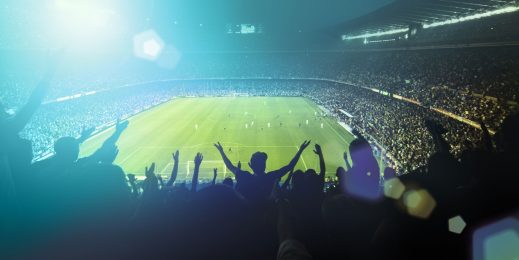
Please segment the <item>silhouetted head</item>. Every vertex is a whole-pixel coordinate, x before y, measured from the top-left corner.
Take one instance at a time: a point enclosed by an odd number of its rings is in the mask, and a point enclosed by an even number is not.
[[[232,179],[232,178],[227,177],[227,178],[224,179],[222,183],[222,184],[232,188],[234,187],[234,183]]]
[[[306,174],[310,174],[317,175],[317,172],[313,169],[309,169],[304,173]]]
[[[268,157],[266,153],[262,152],[255,152],[251,157],[249,165],[255,174],[264,174],[266,169],[266,162]]]
[[[364,165],[369,164],[373,162],[374,158],[371,147],[369,143],[363,139],[356,139],[351,142],[351,143],[349,147],[350,154],[353,166],[360,165]]]
[[[76,138],[70,137],[64,137],[57,140],[54,145],[54,150],[56,154],[57,157],[64,161],[70,162],[74,162],[78,159],[79,153],[79,143]]]

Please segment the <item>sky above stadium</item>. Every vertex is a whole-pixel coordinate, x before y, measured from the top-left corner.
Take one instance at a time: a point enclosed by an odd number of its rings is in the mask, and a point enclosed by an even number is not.
[[[0,5],[0,49],[11,48],[35,47],[46,48],[58,46],[76,39],[74,43],[65,45],[77,45],[88,42],[91,47],[94,41],[103,41],[102,48],[121,48],[127,39],[144,30],[153,29],[165,40],[182,49],[189,50],[233,49],[238,46],[253,49],[285,49],[295,42],[331,41],[325,29],[371,12],[393,1],[391,0],[263,0],[123,0],[4,0]]]

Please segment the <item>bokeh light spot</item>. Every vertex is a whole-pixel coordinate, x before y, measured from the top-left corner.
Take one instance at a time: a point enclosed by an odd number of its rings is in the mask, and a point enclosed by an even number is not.
[[[156,57],[159,53],[161,51],[161,47],[159,43],[155,39],[151,39],[143,43],[143,53],[151,57]]]
[[[137,34],[134,38],[134,53],[137,57],[149,60],[156,60],[161,54],[164,47],[164,42],[156,32],[152,30],[150,30]]]
[[[436,202],[432,196],[424,189],[418,190],[412,190],[405,192],[403,198],[408,214],[412,215],[412,216],[425,219],[428,218],[433,211],[436,206]]]
[[[385,196],[396,200],[400,199],[405,190],[405,185],[397,178],[393,178],[384,182],[384,192]]]
[[[506,218],[501,220],[477,229],[473,234],[472,245],[473,259],[477,260],[490,259],[519,259],[519,221],[514,218]]]
[[[448,221],[449,231],[456,234],[461,234],[465,228],[466,227],[466,223],[461,216],[455,216],[457,217],[450,218]]]

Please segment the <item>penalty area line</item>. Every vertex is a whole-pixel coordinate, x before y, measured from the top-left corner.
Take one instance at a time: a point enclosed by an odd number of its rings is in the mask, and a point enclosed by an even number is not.
[[[300,157],[302,161],[306,171],[307,169],[308,171],[308,168],[304,159],[303,154],[302,156],[302,153]],[[296,146],[293,147],[298,151],[299,151],[299,148]]]

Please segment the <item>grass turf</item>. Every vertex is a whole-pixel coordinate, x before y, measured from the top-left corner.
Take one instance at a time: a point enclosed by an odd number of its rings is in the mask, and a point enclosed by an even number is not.
[[[296,167],[302,169],[312,168],[319,171],[318,157],[313,152],[314,144],[318,143],[322,146],[327,168],[327,176],[334,176],[336,168],[344,165],[342,157],[353,137],[333,119],[318,117],[321,111],[317,105],[308,99],[295,97],[210,97],[206,98],[178,98],[129,118],[130,124],[118,142],[119,154],[115,163],[121,166],[126,172],[144,176],[144,167],[156,162],[156,173],[167,179],[173,166],[172,154],[176,149],[180,149],[180,163],[177,181],[190,180],[193,169],[193,158],[197,152],[203,153],[204,157],[199,176],[200,180],[209,180],[213,177],[212,169],[217,167],[219,180],[232,175],[225,167],[221,158],[213,143],[220,141],[232,162],[242,161],[242,168],[250,170],[247,164],[253,152],[262,151],[268,153],[267,170],[273,170],[288,164],[303,141],[307,138],[313,142],[304,152]],[[113,131],[113,128],[93,137],[82,145],[82,156],[92,154]]]

